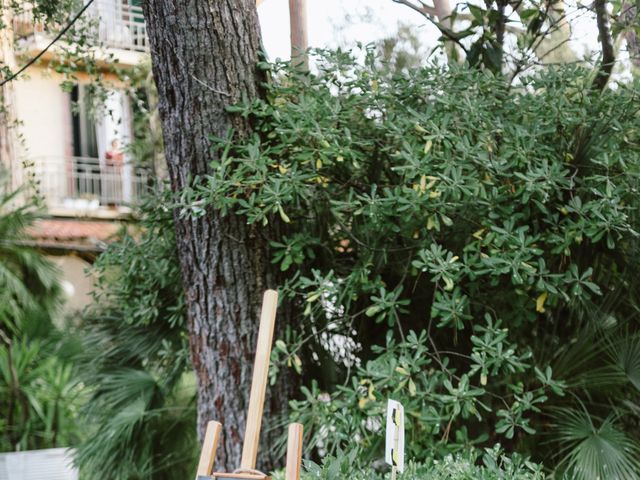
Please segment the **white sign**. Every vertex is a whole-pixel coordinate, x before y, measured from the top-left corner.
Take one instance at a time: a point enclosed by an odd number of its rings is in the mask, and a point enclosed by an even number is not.
[[[405,442],[404,421],[404,408],[399,402],[392,400],[388,400],[386,430],[385,462],[401,473],[404,471],[404,446]]]
[[[4,453],[0,453],[0,480],[40,480],[45,478],[48,480],[78,480],[79,476],[78,470],[73,465],[73,459],[74,453],[73,449],[58,448],[52,449]]]

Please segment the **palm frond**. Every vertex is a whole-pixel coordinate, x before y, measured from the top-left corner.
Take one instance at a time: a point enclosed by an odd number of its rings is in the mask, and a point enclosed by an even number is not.
[[[9,331],[15,332],[23,329],[22,321],[30,320],[32,324],[28,328],[29,332],[48,331],[35,325],[43,321],[45,327],[50,325],[51,318],[57,315],[61,297],[61,290],[59,282],[59,271],[54,264],[37,250],[25,244],[29,237],[27,228],[34,222],[35,206],[31,203],[16,207],[13,203],[20,191],[7,192],[3,187],[5,180],[0,174],[0,320]]]
[[[640,336],[636,335],[629,337],[622,337],[611,344],[610,354],[613,360],[620,371],[636,389],[640,390]]]
[[[195,383],[193,382],[184,327],[177,262],[168,261],[175,253],[170,216],[149,204],[150,217],[143,216],[141,234],[135,238],[127,235],[109,247],[94,265],[96,283],[93,306],[83,313],[83,378],[92,395],[84,410],[86,421],[94,429],[77,450],[76,460],[82,472],[108,480],[137,479],[171,480],[190,476],[197,450],[196,439]]]
[[[602,420],[590,416],[588,412],[582,408],[565,408],[557,411],[555,428],[557,433],[557,440],[561,447],[560,453],[563,457],[559,464],[565,468],[570,478],[577,480],[634,480],[640,478],[640,445],[616,427],[614,417],[610,416]]]

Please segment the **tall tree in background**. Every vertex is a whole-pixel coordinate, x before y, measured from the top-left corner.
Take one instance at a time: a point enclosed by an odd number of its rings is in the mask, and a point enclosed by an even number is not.
[[[246,118],[229,113],[227,108],[243,99],[248,100],[259,97],[263,73],[258,69],[260,34],[255,0],[190,0],[183,2],[168,0],[144,1],[144,11],[149,33],[154,77],[158,88],[160,113],[169,175],[173,191],[179,192],[194,186],[198,178],[210,172],[210,162],[215,158],[213,136],[226,137],[231,129],[237,138],[246,138],[251,132],[251,126]],[[197,378],[198,392],[198,424],[201,435],[207,421],[216,419],[224,422],[225,432],[219,452],[218,463],[229,468],[238,467],[245,420],[262,293],[267,288],[277,287],[271,274],[267,242],[257,227],[247,225],[245,218],[208,208],[201,216],[183,215],[177,208],[174,214],[177,245],[186,301],[191,358]],[[265,415],[269,415],[271,405],[286,406],[284,387],[276,388],[265,408]],[[281,326],[287,321],[281,312],[278,321]],[[271,459],[262,457],[268,467]]]
[[[291,59],[302,69],[308,69],[308,58],[306,51],[308,48],[308,32],[307,9],[306,0],[289,0],[290,26],[291,54]]]

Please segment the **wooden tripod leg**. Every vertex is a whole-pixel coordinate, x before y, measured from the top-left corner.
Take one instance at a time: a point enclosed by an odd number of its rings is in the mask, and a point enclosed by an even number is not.
[[[240,468],[245,469],[255,469],[258,449],[268,375],[273,336],[278,298],[277,292],[273,290],[267,290],[264,294],[253,374],[242,455]]]
[[[207,426],[197,472],[197,478],[202,475],[207,476],[212,474],[214,461],[222,427],[220,423],[215,421],[209,421]]]
[[[286,480],[300,480],[302,458],[303,436],[303,425],[298,423],[289,424],[288,433],[287,455],[286,462]]]

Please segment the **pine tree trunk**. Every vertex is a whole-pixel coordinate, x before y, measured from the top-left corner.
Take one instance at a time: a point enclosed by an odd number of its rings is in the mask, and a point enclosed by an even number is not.
[[[174,192],[188,187],[196,176],[206,174],[212,159],[210,136],[224,137],[232,127],[238,137],[246,137],[252,129],[247,119],[227,113],[226,106],[260,95],[261,74],[257,67],[260,36],[255,0],[146,0],[144,10],[150,41],[153,72],[158,89],[159,105],[169,177]],[[198,218],[182,217],[177,210],[174,214],[177,243],[186,297],[191,356],[198,387],[198,425],[201,439],[206,421],[217,420],[223,422],[223,436],[215,464],[230,470],[239,467],[262,293],[265,289],[278,287],[269,272],[268,244],[259,228],[248,226],[245,219],[234,215],[223,217],[210,208],[206,215]],[[271,388],[265,409],[265,418],[282,413],[287,404],[288,391],[282,385]],[[267,439],[264,426],[258,467],[269,468],[274,465],[273,431]],[[287,321],[287,315],[280,309],[277,322],[281,329]]]

